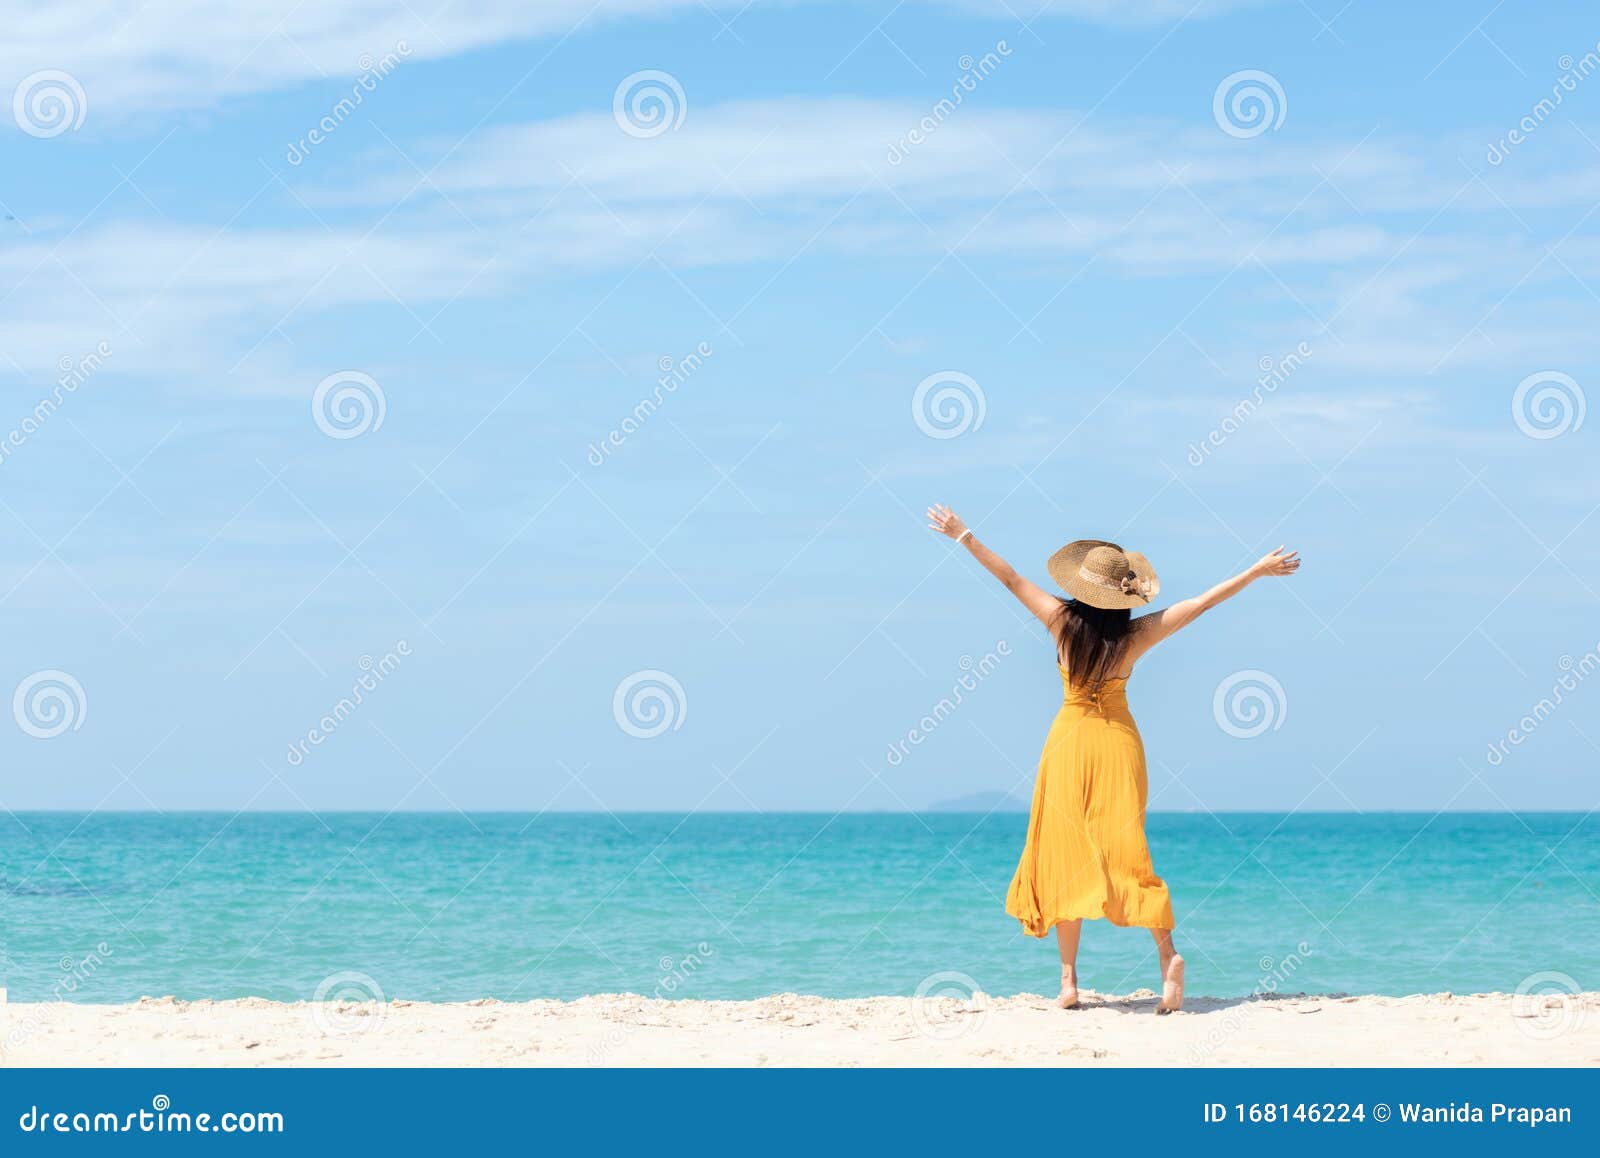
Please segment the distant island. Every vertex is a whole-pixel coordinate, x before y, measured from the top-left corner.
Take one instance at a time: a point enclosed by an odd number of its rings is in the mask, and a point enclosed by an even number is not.
[[[1010,793],[994,790],[985,790],[939,801],[928,806],[926,812],[1027,812],[1030,804]]]

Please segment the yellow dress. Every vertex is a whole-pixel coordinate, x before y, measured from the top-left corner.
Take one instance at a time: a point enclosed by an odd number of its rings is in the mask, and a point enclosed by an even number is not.
[[[1074,690],[1063,668],[1064,702],[1049,732],[1038,768],[1025,847],[1008,893],[1006,911],[1020,920],[1026,933],[1041,938],[1060,921],[1105,917],[1116,925],[1168,929],[1175,925],[1167,886],[1155,873],[1144,834],[1148,783],[1142,739],[1126,702],[1126,677],[1106,681],[1096,697]]]

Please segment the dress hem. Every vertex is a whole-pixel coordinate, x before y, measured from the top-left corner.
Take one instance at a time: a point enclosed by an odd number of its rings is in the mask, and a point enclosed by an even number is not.
[[[1119,920],[1104,912],[1074,915],[1070,914],[1050,917],[1047,923],[1044,918],[1032,921],[1010,914],[1019,921],[1025,934],[1038,938],[1045,938],[1053,928],[1059,924],[1076,920],[1090,920],[1105,919],[1115,926],[1125,928],[1143,928],[1155,930],[1173,930],[1176,923],[1162,924],[1136,920]]]

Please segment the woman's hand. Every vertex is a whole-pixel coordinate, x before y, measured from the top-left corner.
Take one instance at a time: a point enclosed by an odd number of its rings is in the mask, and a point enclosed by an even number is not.
[[[1284,546],[1280,545],[1277,549],[1260,559],[1252,569],[1257,576],[1286,576],[1295,573],[1299,568],[1301,561],[1297,551],[1286,552]]]
[[[927,517],[929,521],[929,528],[952,539],[959,539],[968,529],[964,521],[948,507],[940,504],[936,504],[927,509]]]
[[[936,504],[927,509],[929,528],[965,546],[974,558],[1047,627],[1051,627],[1059,610],[1059,601],[1019,574],[1006,561],[977,539],[961,518],[946,505]]]

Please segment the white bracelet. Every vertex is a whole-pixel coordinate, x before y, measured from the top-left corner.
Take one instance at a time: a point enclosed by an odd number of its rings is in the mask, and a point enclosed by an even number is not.
[[[959,536],[956,541],[958,545],[965,539],[973,534],[972,528],[968,528]]]

